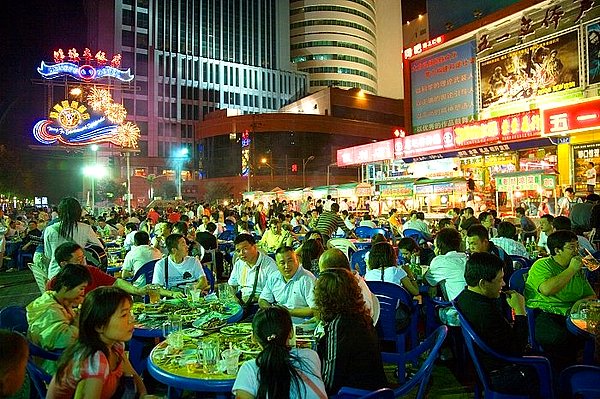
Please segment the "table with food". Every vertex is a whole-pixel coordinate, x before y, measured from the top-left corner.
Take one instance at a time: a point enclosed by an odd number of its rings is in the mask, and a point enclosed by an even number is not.
[[[600,300],[596,299],[587,300],[581,301],[574,305],[567,319],[566,325],[568,330],[575,335],[585,339],[584,356],[584,363],[589,364],[593,364],[593,360],[595,348],[595,338],[600,328]]]

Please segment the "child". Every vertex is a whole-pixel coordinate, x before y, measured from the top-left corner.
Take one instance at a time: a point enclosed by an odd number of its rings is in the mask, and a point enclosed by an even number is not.
[[[24,337],[17,333],[5,330],[0,330],[0,398],[8,397],[17,393],[22,387],[25,379],[27,362],[29,354],[29,350],[27,342]]]
[[[262,350],[256,359],[247,361],[241,366],[232,390],[237,399],[265,398],[326,398],[325,388],[321,376],[321,364],[317,353],[310,349],[290,349],[290,340],[293,336],[293,325],[288,311],[282,307],[275,306],[270,308],[260,309],[253,318],[253,338],[260,346]]]
[[[79,337],[77,341],[64,352],[58,362],[58,369],[49,386],[47,398],[80,398],[107,399],[113,397],[119,397],[124,386],[121,382],[124,375],[133,375],[133,378],[138,392],[142,398],[146,393],[146,389],[141,379],[132,367],[128,359],[124,354],[124,342],[130,340],[134,329],[133,318],[131,314],[132,298],[124,291],[115,287],[100,287],[87,294],[81,310],[80,318]]]

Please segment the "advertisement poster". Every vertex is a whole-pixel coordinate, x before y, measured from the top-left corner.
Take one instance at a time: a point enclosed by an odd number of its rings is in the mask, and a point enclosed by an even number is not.
[[[589,144],[573,145],[574,172],[575,190],[578,193],[585,193],[587,190],[586,177],[585,173],[589,166],[588,166],[590,162],[594,162],[598,177],[600,174],[600,143],[593,143]]]
[[[472,120],[476,112],[475,90],[475,42],[471,41],[436,53],[430,56],[411,62],[410,66],[411,70],[412,124],[414,133],[418,133],[440,129]]]
[[[600,82],[600,23],[595,23],[587,26],[587,43],[588,65],[588,80],[589,84],[592,84]]]
[[[510,102],[526,99],[530,99],[543,95],[580,87],[579,74],[578,34],[576,30],[563,35],[538,42],[527,47],[488,59],[479,63],[481,109]]]

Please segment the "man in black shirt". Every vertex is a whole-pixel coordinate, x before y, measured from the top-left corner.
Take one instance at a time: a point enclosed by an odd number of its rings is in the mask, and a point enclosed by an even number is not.
[[[514,323],[510,323],[504,316],[500,300],[501,290],[504,285],[503,274],[503,263],[497,256],[484,252],[479,252],[471,255],[467,261],[465,271],[465,280],[468,286],[456,298],[457,307],[482,341],[497,352],[507,356],[524,356],[527,347],[528,329],[524,298],[520,293],[506,291],[506,303],[513,309],[515,316]],[[503,393],[535,394],[538,386],[535,372],[526,367],[520,367],[506,363],[481,353],[479,357],[495,389]]]

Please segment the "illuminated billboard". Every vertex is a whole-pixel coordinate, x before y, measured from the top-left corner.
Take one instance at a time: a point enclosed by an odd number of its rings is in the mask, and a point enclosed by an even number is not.
[[[54,50],[54,64],[46,64],[43,60],[37,70],[44,79],[54,79],[59,77],[68,76],[83,81],[88,81],[99,80],[105,78],[113,78],[125,82],[129,82],[134,78],[129,69],[120,69],[121,59],[121,54],[115,54],[110,61],[106,58],[106,53],[102,51],[98,51],[93,57],[90,48],[85,48],[81,57],[76,49],[73,48],[68,50],[66,57],[62,49]]]

